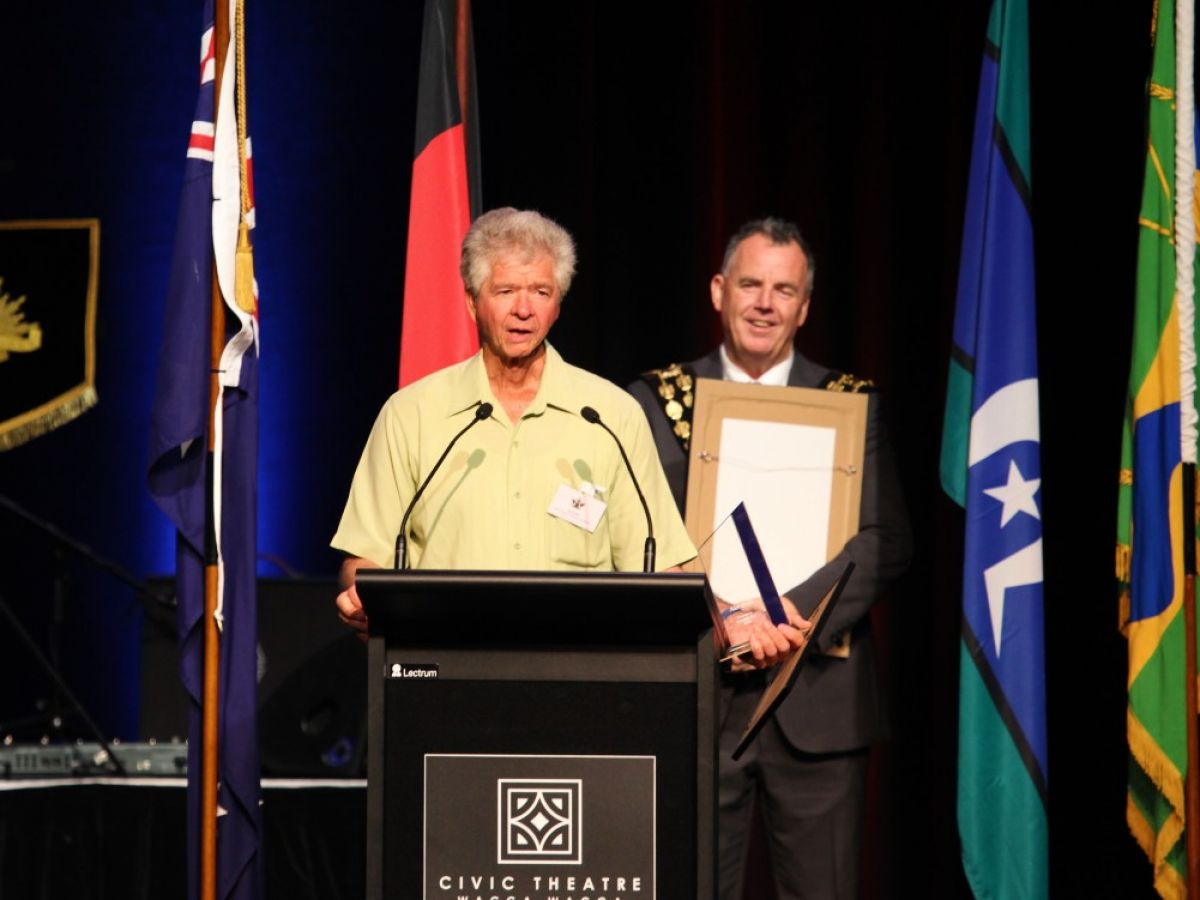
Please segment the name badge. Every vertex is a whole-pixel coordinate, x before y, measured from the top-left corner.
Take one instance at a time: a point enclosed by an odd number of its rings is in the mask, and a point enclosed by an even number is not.
[[[606,509],[606,503],[566,484],[561,483],[547,511],[551,515],[557,517],[593,534]]]

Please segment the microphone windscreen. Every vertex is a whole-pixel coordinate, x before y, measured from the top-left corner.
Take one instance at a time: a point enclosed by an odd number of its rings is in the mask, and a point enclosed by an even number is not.
[[[583,406],[580,412],[583,418],[590,423],[595,424],[600,422],[600,417],[597,411],[589,406]]]
[[[490,418],[493,411],[493,405],[487,402],[483,402],[476,408],[475,418],[480,420]]]

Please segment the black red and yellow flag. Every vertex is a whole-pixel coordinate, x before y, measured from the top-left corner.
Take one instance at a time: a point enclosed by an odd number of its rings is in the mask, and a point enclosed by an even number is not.
[[[469,0],[426,0],[420,64],[414,157],[409,222],[400,359],[399,384],[403,386],[474,353],[479,348],[475,327],[467,312],[459,264],[461,241],[480,208],[478,136],[473,42]]]

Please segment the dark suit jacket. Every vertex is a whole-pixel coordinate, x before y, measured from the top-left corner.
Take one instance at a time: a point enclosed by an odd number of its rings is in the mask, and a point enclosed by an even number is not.
[[[840,634],[849,630],[852,637],[850,658],[840,659],[810,654],[790,695],[775,715],[789,741],[798,749],[812,753],[840,752],[863,747],[887,735],[886,703],[878,682],[875,650],[871,636],[869,609],[885,592],[890,582],[904,572],[912,553],[912,539],[895,463],[880,415],[878,394],[869,395],[859,531],[835,559],[801,583],[784,590],[803,615],[812,609],[835,580],[845,560],[853,560],[856,567],[825,628],[818,646],[825,648]],[[686,500],[687,462],[655,393],[645,382],[637,382],[628,388],[645,410],[667,478],[682,513]],[[819,387],[831,371],[796,353],[789,382],[792,386]],[[719,353],[715,351],[691,364],[697,378],[723,378]]]

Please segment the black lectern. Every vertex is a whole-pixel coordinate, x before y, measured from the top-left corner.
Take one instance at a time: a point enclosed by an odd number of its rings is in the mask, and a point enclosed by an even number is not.
[[[371,900],[514,898],[518,900],[693,900],[714,897],[715,833],[716,669],[703,576],[679,574],[395,571],[359,569],[357,586],[369,618],[367,897]]]

